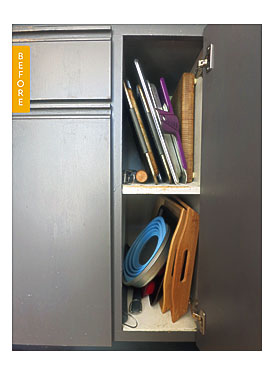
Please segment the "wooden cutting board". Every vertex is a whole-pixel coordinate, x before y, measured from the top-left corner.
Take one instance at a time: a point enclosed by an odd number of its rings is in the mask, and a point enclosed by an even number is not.
[[[162,313],[164,313],[172,308],[172,284],[174,269],[174,265],[175,261],[176,253],[183,229],[185,221],[185,217],[186,211],[182,206],[176,203],[172,200],[163,196],[158,198],[155,210],[155,213],[157,213],[160,207],[163,206],[167,207],[178,219],[178,223],[175,230],[171,241],[167,260],[163,282],[163,295],[159,302],[161,309]]]
[[[187,183],[191,183],[193,179],[194,161],[194,81],[195,77],[193,73],[184,73],[181,78],[178,84],[174,94],[171,101],[173,108],[174,112],[179,120],[181,132],[181,139],[185,157],[187,165]]]
[[[186,212],[185,217],[184,225],[177,248],[175,257],[174,270],[171,289],[171,295],[172,305],[171,310],[172,322],[176,321],[187,312],[190,298],[190,293],[194,268],[197,248],[199,229],[199,214],[181,200],[177,198],[177,201]]]

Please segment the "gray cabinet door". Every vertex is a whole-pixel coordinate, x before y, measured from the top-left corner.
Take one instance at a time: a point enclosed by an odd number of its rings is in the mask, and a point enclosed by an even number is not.
[[[86,100],[90,99],[107,100],[111,98],[111,40],[95,40],[65,41],[61,39],[60,41],[36,41],[32,42],[27,39],[24,43],[14,43],[14,45],[30,45],[31,70],[30,79],[31,82],[30,95],[31,100]]]
[[[206,312],[206,335],[198,334],[197,343],[201,350],[261,350],[261,344],[261,25],[209,25],[205,30],[204,51],[210,42],[214,44],[214,69],[208,73],[204,73],[203,104],[201,200],[200,207],[200,247],[198,257],[198,290],[199,306]]]
[[[106,116],[90,118],[65,117],[35,116],[17,118],[13,119],[13,344],[49,345],[86,345],[106,346],[111,345],[111,255],[110,232],[110,118]]]

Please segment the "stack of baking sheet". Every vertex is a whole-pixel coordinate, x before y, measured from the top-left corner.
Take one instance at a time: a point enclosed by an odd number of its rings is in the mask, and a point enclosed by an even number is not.
[[[193,178],[193,137],[194,119],[193,115],[194,109],[194,76],[192,73],[184,74],[173,97],[173,104],[177,110],[175,114],[166,85],[165,79],[162,76],[159,81],[159,89],[153,83],[146,79],[139,60],[135,58],[134,63],[138,77],[139,83],[136,87],[137,98],[140,101],[143,117],[141,113],[129,80],[123,82],[124,90],[135,131],[138,141],[140,151],[150,174],[153,178],[155,185],[164,182],[177,184],[191,182]]]

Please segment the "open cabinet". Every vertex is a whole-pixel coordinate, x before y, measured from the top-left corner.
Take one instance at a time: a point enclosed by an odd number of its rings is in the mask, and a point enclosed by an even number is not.
[[[31,114],[14,115],[13,252],[13,344],[80,346],[111,346],[112,341],[145,342],[196,342],[200,350],[261,350],[261,26],[255,25],[115,25],[111,27],[75,26],[18,26],[14,28],[14,43],[31,45],[33,76],[37,75],[36,65],[40,67],[41,43],[47,47],[47,56],[54,56],[58,50],[56,79],[52,74],[53,85],[43,82],[31,91]],[[183,72],[196,71],[198,59],[205,59],[209,44],[213,45],[213,68],[209,72],[203,67],[202,102],[202,118],[196,122],[194,149],[194,181],[187,184],[163,184],[123,185],[123,169],[139,169],[143,167],[126,114],[122,82],[126,77],[134,83],[138,80],[132,63],[136,57],[142,62],[148,78],[157,83],[161,77],[165,77],[169,95],[173,96],[177,84]],[[128,305],[131,291],[127,292],[122,282],[122,269],[125,245],[131,243],[151,218],[159,195],[177,196],[200,214],[199,239],[190,300],[197,304],[195,313],[203,312],[205,316],[204,330],[200,330],[200,322],[194,319],[190,311],[174,324],[170,320],[170,312],[161,313],[158,305],[151,307],[144,301],[144,310],[137,318],[139,324],[135,329],[123,326],[123,313]],[[74,57],[66,68],[73,80],[75,70],[80,78],[72,86],[76,90],[66,87],[67,78],[60,79],[65,54]],[[76,54],[82,52],[80,72]],[[56,80],[60,80],[57,90],[52,89]],[[90,73],[90,60],[95,68]]]
[[[114,237],[114,336],[115,340],[130,341],[196,341],[200,349],[232,349],[261,349],[261,102],[261,26],[209,25],[200,29],[190,25],[179,27],[174,26],[123,26],[113,27],[114,60],[123,62],[114,70],[113,83],[113,92],[122,95],[114,98],[115,109],[113,115],[115,127],[113,131],[114,185],[114,197],[115,211],[113,219]],[[188,185],[155,186],[150,184],[141,186],[124,186],[120,189],[122,168],[140,168],[138,154],[123,111],[122,80],[127,75],[132,81],[136,81],[132,60],[136,58],[143,62],[147,77],[157,84],[160,77],[165,77],[169,93],[172,97],[181,74],[192,70],[201,51],[201,59],[205,59],[209,44],[214,45],[213,70],[203,72],[202,128],[197,130],[194,148],[196,164],[194,182]],[[197,310],[205,313],[205,332],[203,336],[190,312],[172,326],[165,316],[161,319],[159,311],[144,312],[144,316],[136,316],[142,323],[139,328],[129,330],[122,326],[122,314],[125,298],[122,287],[122,271],[124,243],[134,238],[147,223],[158,194],[177,195],[200,213],[200,229],[198,251],[192,287],[191,298],[198,303]],[[155,315],[157,324],[153,325]]]

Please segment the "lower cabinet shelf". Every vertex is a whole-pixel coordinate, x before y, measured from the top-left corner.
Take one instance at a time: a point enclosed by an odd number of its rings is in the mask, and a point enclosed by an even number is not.
[[[194,341],[197,333],[197,324],[195,320],[192,316],[190,310],[176,321],[173,324],[170,310],[162,314],[159,302],[151,307],[149,296],[142,297],[142,313],[128,315],[127,325],[122,324],[122,317],[128,311],[133,295],[133,288],[128,286],[128,289],[122,289],[121,301],[120,306],[119,316],[117,320],[117,328],[115,332],[115,340],[126,341],[164,341],[185,342]],[[123,204],[122,218],[123,218],[122,244],[130,246],[141,232],[151,220],[154,215],[157,207],[159,207],[161,198],[158,194],[129,194],[123,194],[122,200]],[[179,186],[159,186],[151,185],[150,188],[146,185],[126,185],[122,188],[129,188],[129,192],[137,187],[141,189],[152,189],[154,192],[165,187],[169,193],[173,194],[189,205],[199,213],[200,194],[191,194],[180,195],[175,193],[174,189],[178,189]],[[124,261],[124,254],[122,251],[120,263]],[[121,276],[120,283],[121,288],[123,281]],[[167,196],[163,193],[163,197]],[[195,294],[195,288],[193,293]]]
[[[163,314],[158,303],[153,306],[150,305],[149,296],[147,296],[142,299],[142,312],[132,316],[136,319],[138,324],[136,328],[131,328],[123,324],[123,331],[140,332],[181,332],[196,332],[197,328],[194,319],[192,318],[190,310],[183,316],[177,321],[174,324],[171,319],[171,315],[170,311]],[[133,318],[129,317],[126,323],[132,326],[134,322]],[[128,305],[129,307],[132,295],[130,290],[128,293]]]

